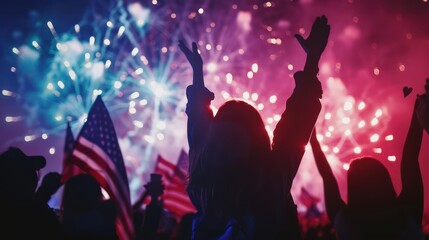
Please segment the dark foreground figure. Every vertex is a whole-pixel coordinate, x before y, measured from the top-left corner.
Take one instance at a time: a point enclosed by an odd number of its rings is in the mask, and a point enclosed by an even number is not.
[[[193,222],[192,239],[300,239],[300,232],[296,207],[290,193],[290,189],[321,108],[322,87],[317,77],[319,59],[326,46],[330,30],[326,17],[322,16],[315,19],[309,38],[297,37],[307,54],[304,70],[295,73],[295,89],[286,103],[286,109],[276,127],[272,145],[259,112],[254,107],[244,101],[234,100],[228,101],[221,106],[214,117],[210,104],[215,95],[206,88],[203,77],[203,63],[196,44],[192,43],[192,50],[188,49],[182,41],[179,45],[193,68],[193,84],[187,88],[186,94],[188,99],[186,112],[188,116],[188,140],[190,148],[190,161],[188,193],[198,212]]]

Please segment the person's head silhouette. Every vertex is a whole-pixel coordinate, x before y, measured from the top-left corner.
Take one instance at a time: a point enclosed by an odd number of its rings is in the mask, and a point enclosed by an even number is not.
[[[63,207],[65,211],[87,211],[92,208],[98,205],[102,201],[102,197],[101,188],[98,182],[94,178],[94,177],[88,174],[80,174],[70,178],[65,184],[64,188],[63,197]]]
[[[230,129],[223,129],[220,126],[217,130],[222,134],[230,135],[238,138],[243,141],[248,141],[252,146],[257,148],[251,151],[257,152],[257,150],[262,151],[265,155],[270,149],[270,140],[264,124],[262,119],[259,113],[253,106],[248,103],[244,101],[238,100],[231,100],[226,102],[218,109],[217,113],[214,118],[214,126],[223,124],[223,126],[229,124],[230,127],[238,127],[245,131],[248,136],[244,136],[240,135],[235,136],[233,135],[237,133],[230,133],[228,130]],[[249,140],[248,137],[253,137]]]
[[[64,184],[63,201],[62,230],[65,239],[89,239],[94,240],[109,239],[116,240],[118,239],[115,231],[115,222],[117,210],[114,202],[110,200],[103,200],[103,197],[100,185],[92,175],[88,174],[80,174],[72,177]]]
[[[43,168],[46,164],[46,159],[42,156],[27,156],[20,148],[11,147],[0,155],[0,183],[2,190],[6,191],[8,192],[8,196],[24,200],[31,196],[33,196],[37,187],[39,178],[39,170]]]
[[[237,100],[231,100],[224,103],[218,110],[210,127],[208,134],[207,141],[202,153],[199,157],[200,168],[204,168],[204,170],[199,172],[205,174],[191,180],[200,181],[199,183],[193,182],[190,183],[191,187],[195,183],[203,188],[205,208],[218,211],[233,212],[245,211],[248,206],[252,206],[251,202],[254,200],[254,191],[258,184],[259,178],[257,173],[263,159],[270,155],[270,139],[266,130],[262,119],[258,111],[251,105],[243,101]]]
[[[383,164],[379,161],[370,157],[364,157],[355,160],[351,163],[347,174],[348,180],[347,182],[348,186],[348,207],[356,212],[364,213],[382,210],[391,207],[395,203],[396,195],[389,173]]]

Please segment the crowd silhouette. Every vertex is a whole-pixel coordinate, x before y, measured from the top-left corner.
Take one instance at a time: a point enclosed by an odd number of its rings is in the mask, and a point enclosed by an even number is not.
[[[423,234],[421,226],[423,211],[423,183],[418,160],[420,151],[423,133],[423,124],[426,118],[424,111],[428,104],[429,86],[427,82],[425,94],[416,98],[408,132],[404,145],[401,163],[401,170],[402,190],[397,197],[388,171],[379,160],[366,156],[353,160],[347,173],[348,204],[342,200],[336,179],[316,137],[316,131],[314,130],[310,140],[317,167],[323,180],[326,210],[330,220],[334,225],[339,239],[423,239]]]
[[[60,235],[60,224],[59,220],[46,201],[46,196],[40,197],[43,195],[41,190],[37,195],[36,190],[38,184],[39,172],[46,164],[46,159],[41,156],[27,156],[23,151],[18,148],[11,147],[0,155],[0,190],[1,194],[0,203],[1,232],[2,238],[6,239],[6,235],[16,239],[27,239],[28,235],[35,239],[59,239]]]
[[[275,128],[272,143],[257,108],[242,100],[230,100],[225,102],[214,115],[210,105],[215,96],[206,86],[203,71],[203,60],[194,41],[189,49],[184,41],[179,41],[179,47],[191,65],[193,72],[193,82],[186,90],[187,104],[186,108],[189,151],[189,181],[187,185],[188,194],[198,213],[184,214],[179,223],[164,214],[162,196],[165,189],[161,175],[152,174],[149,182],[143,186],[144,190],[140,197],[133,205],[135,239],[220,239],[372,239],[425,239],[422,228],[423,206],[423,183],[419,165],[419,155],[424,132],[429,133],[429,79],[426,80],[425,93],[416,97],[409,128],[403,147],[401,162],[402,189],[397,197],[388,171],[380,161],[370,156],[363,156],[353,160],[347,173],[347,203],[341,198],[337,180],[318,141],[315,125],[322,107],[322,86],[318,78],[319,61],[329,40],[330,26],[325,15],[315,19],[308,38],[294,35],[307,55],[303,70],[294,73],[295,87]],[[76,239],[114,240],[119,238],[115,230],[118,212],[115,204],[104,196],[100,185],[92,175],[82,173],[72,177],[62,184],[60,174],[52,172],[45,175],[39,187],[39,171],[45,167],[46,159],[41,156],[27,156],[20,148],[11,147],[0,155],[0,196],[1,239]],[[326,214],[310,214],[305,217],[297,211],[297,207],[291,194],[291,188],[307,144],[311,144],[316,166],[323,180]],[[48,206],[48,202],[51,197],[62,185],[64,188],[61,207],[58,212]]]

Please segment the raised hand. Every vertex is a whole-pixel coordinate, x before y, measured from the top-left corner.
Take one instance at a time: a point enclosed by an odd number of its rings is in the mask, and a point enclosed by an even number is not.
[[[203,72],[203,62],[201,57],[198,51],[197,45],[194,41],[192,44],[192,51],[189,49],[183,41],[179,41],[178,45],[181,50],[185,55],[191,65],[193,69],[193,76],[194,74],[193,81],[193,85],[195,85],[199,87],[204,87]]]
[[[422,141],[424,132],[423,129],[428,130],[427,128],[429,123],[429,102],[428,98],[429,94],[429,80],[427,78],[425,88],[426,94],[418,95],[416,100],[415,100],[413,112],[410,124],[403,148],[401,164],[400,170],[401,168],[402,189],[399,195],[399,202],[409,205],[402,209],[405,209],[415,217],[416,222],[421,222],[422,218],[424,205],[423,182],[419,162],[419,154],[421,150]]]
[[[157,198],[163,194],[165,189],[165,186],[161,183],[163,182],[153,182],[151,181],[144,185],[145,188],[149,195],[153,198]]]
[[[194,70],[202,69],[203,63],[202,59],[198,51],[197,45],[194,41],[192,44],[192,51],[189,49],[183,41],[179,41],[179,47],[186,57]]]
[[[303,49],[308,54],[313,54],[317,56],[320,56],[324,50],[327,44],[328,39],[330,32],[330,25],[328,25],[328,21],[325,15],[320,16],[322,17],[317,17],[313,24],[311,31],[307,39],[304,39],[300,34],[294,34]]]
[[[144,187],[148,193],[152,198],[157,198],[163,194],[165,188],[163,183],[162,185],[162,179],[161,181],[162,176],[158,174],[154,173],[150,175],[150,181],[144,185]]]
[[[427,80],[426,78],[425,90],[426,94],[418,95],[418,105],[416,110],[417,118],[420,124],[425,130],[428,134],[429,132],[429,77]]]
[[[336,216],[340,210],[345,204],[341,198],[338,184],[332,170],[326,157],[324,153],[321,148],[319,141],[317,139],[316,128],[314,128],[313,132],[310,138],[310,142],[315,160],[317,168],[322,177],[324,186],[324,191],[326,210],[329,218],[333,223]]]

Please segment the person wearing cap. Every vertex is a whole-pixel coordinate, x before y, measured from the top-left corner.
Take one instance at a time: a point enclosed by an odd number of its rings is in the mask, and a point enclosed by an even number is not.
[[[0,154],[0,239],[59,239],[60,227],[58,218],[46,202],[41,200],[36,194],[36,190],[39,178],[39,171],[46,166],[46,159],[42,156],[28,156],[20,149],[15,147],[11,147]]]

